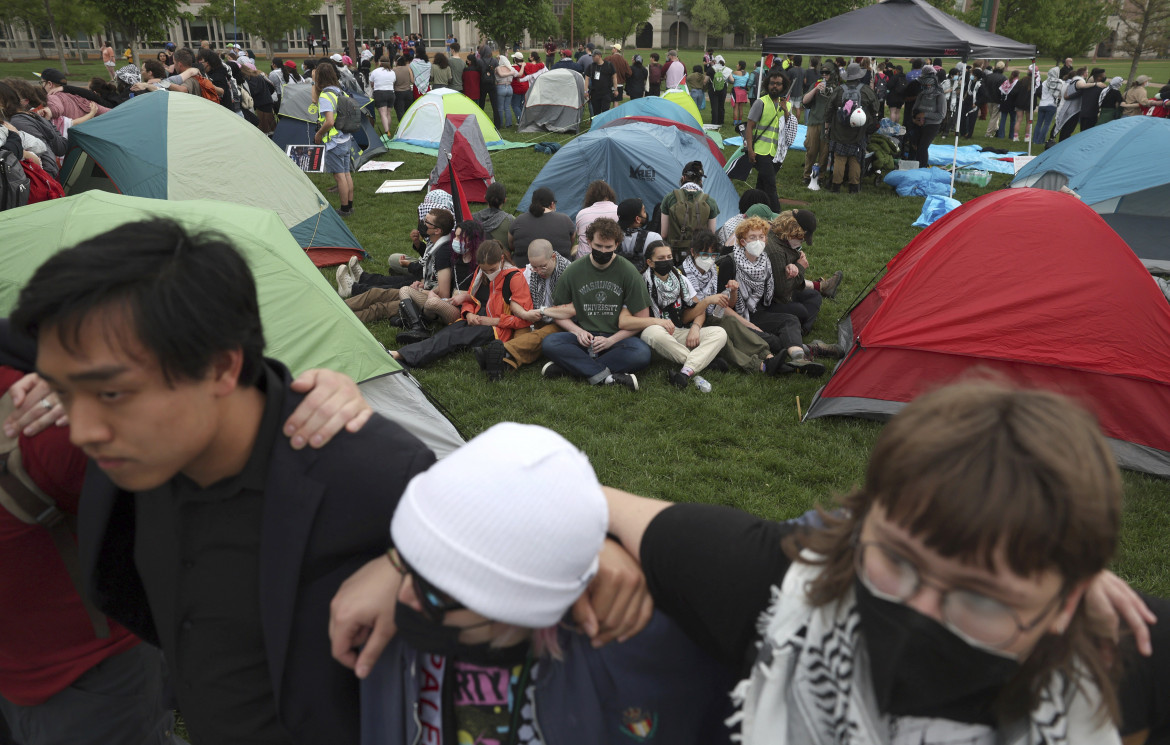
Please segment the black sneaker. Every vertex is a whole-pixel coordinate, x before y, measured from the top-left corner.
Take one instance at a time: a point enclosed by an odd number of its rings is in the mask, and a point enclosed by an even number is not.
[[[707,370],[718,372],[725,373],[730,371],[730,364],[724,359],[717,357],[708,365]]]
[[[504,371],[504,359],[507,352],[503,343],[498,340],[494,340],[481,348],[483,350],[484,358],[484,368],[490,381],[498,381],[503,377]]]
[[[764,373],[768,375],[775,375],[788,372],[793,372],[792,368],[784,364],[785,355],[781,354],[775,354],[771,357],[767,358],[764,362]]]
[[[612,381],[611,385],[620,385],[625,387],[632,391],[639,391],[639,386],[636,376],[632,374],[614,373],[611,375]]]
[[[856,194],[860,192],[860,184],[850,184],[849,187],[849,194]]]
[[[840,283],[843,277],[843,271],[839,270],[828,279],[821,279],[819,292],[825,297],[831,299],[835,298]]]
[[[486,371],[486,356],[485,354],[486,350],[485,346],[481,346],[477,347],[473,347],[472,351],[480,370],[482,371]]]
[[[690,377],[680,371],[675,371],[668,373],[668,381],[678,388],[684,390],[690,385]]]
[[[841,189],[841,184],[837,183],[833,183],[830,188],[830,193],[840,193]]]
[[[811,377],[819,377],[825,374],[826,369],[823,364],[803,358],[789,359],[786,364],[792,368],[795,372]]]
[[[821,340],[815,340],[808,345],[812,359],[824,358],[835,359],[841,359],[844,355],[844,350],[840,344],[829,344]]]
[[[541,373],[544,378],[553,379],[567,376],[568,372],[554,362],[547,362],[542,369]]]
[[[347,209],[343,208],[339,208],[337,211],[338,215],[342,217],[349,217],[353,215],[353,208],[349,208]]]

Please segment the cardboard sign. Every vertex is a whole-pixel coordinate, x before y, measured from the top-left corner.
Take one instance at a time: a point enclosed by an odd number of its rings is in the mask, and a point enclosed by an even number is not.
[[[325,145],[287,145],[286,152],[291,160],[304,172],[324,173]]]

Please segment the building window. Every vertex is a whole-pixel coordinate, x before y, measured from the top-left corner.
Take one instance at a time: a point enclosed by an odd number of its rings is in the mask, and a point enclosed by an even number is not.
[[[427,49],[445,49],[446,40],[453,32],[453,22],[450,14],[421,14],[421,21],[424,44]]]

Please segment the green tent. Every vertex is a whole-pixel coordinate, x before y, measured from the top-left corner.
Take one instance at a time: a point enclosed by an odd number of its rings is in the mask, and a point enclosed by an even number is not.
[[[127,222],[160,217],[173,218],[190,230],[216,230],[226,235],[247,260],[257,283],[268,356],[281,360],[296,374],[310,368],[323,367],[346,373],[356,381],[376,412],[397,421],[425,442],[441,457],[463,443],[458,431],[431,403],[419,384],[392,358],[337,295],[274,212],[230,203],[200,200],[177,203],[93,191],[0,213],[0,234],[5,236],[5,249],[0,251],[0,314],[9,315],[20,290],[35,271],[51,254]]]
[[[462,114],[475,117],[488,150],[493,151],[505,149],[529,147],[531,143],[513,142],[503,139],[490,118],[476,103],[461,93],[449,88],[439,88],[431,91],[415,100],[403,115],[393,138],[386,146],[391,149],[432,154],[438,154],[446,116]]]
[[[68,195],[96,189],[164,200],[183,200],[215,198],[272,210],[319,267],[343,263],[355,254],[366,256],[356,238],[307,176],[261,131],[227,109],[198,96],[165,93],[139,95],[111,111],[69,130],[70,149],[60,176]]]
[[[699,109],[694,100],[687,89],[681,88],[671,89],[663,91],[661,97],[681,107],[693,116],[699,128],[703,128],[703,120]]]

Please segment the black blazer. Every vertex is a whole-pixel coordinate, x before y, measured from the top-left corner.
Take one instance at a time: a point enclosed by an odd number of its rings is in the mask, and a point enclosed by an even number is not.
[[[340,432],[326,448],[294,451],[279,432],[269,461],[260,546],[260,609],[267,657],[280,720],[296,744],[355,743],[359,741],[358,682],[353,673],[332,659],[328,635],[329,603],[343,581],[366,562],[386,551],[390,544],[389,523],[407,481],[433,464],[435,455],[420,441],[397,424],[375,415],[358,433]],[[158,646],[159,638],[134,561],[135,515],[133,494],[119,489],[95,466],[87,469],[80,507],[78,527],[83,575],[92,599],[101,610],[146,641]],[[268,360],[281,376],[286,389],[281,422],[287,418],[304,397],[287,389],[292,377],[281,363]]]

